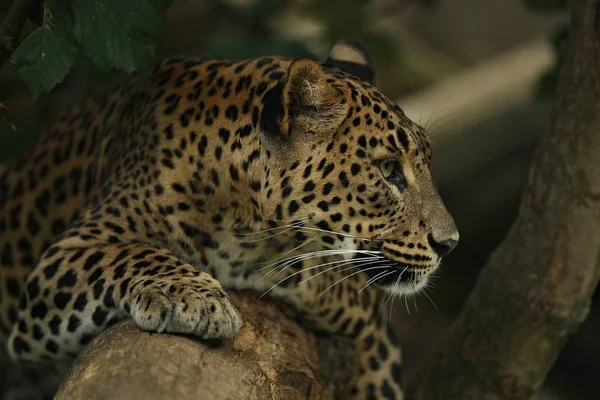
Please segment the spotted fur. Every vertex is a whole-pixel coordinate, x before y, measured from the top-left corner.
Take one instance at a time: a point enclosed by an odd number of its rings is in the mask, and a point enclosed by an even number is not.
[[[357,398],[402,399],[400,350],[388,325],[380,319],[376,300],[384,293],[401,294],[420,290],[458,239],[456,229],[435,188],[430,174],[430,144],[422,130],[372,84],[374,77],[367,54],[352,42],[339,42],[326,63],[270,57],[238,62],[193,58],[170,58],[161,63],[148,80],[132,79],[65,109],[29,154],[18,163],[0,168],[0,330],[7,339],[11,357],[23,361],[64,361],[74,358],[90,340],[116,321],[129,317],[145,330],[193,334],[203,338],[230,338],[239,330],[243,320],[223,289],[252,289],[281,298],[296,307],[306,322],[319,330],[353,336],[360,356],[361,375],[350,391]],[[390,160],[395,170],[388,178],[382,174],[381,162]]]

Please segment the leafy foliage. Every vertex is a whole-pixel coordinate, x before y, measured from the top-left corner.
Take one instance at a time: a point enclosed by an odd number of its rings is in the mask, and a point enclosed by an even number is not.
[[[102,70],[108,71],[114,68],[129,73],[136,71],[146,73],[154,58],[154,50],[156,38],[162,27],[162,19],[154,5],[146,0],[72,0],[72,6],[75,22],[75,35],[80,51],[91,59],[94,65]]]
[[[87,75],[94,75],[96,70],[105,73],[117,71],[129,74],[136,72],[144,75],[148,73],[155,60],[156,43],[163,27],[165,13],[173,0],[39,0],[39,6],[29,12],[28,28],[22,34],[22,42],[10,60],[14,69],[37,101],[65,79],[74,66],[85,69]],[[284,0],[253,0],[237,3],[217,0],[209,4],[199,3],[192,8],[203,8],[218,17],[208,21],[208,32],[203,25],[198,27],[200,34],[194,43],[182,47],[189,51],[236,59],[272,54],[287,56],[325,56],[318,47],[283,35],[278,36],[269,23],[290,9],[321,23],[326,27],[323,40],[331,43],[340,38],[356,39],[370,49],[375,60],[384,64],[397,63],[398,50],[387,35],[374,29],[369,13],[370,0],[336,0],[300,2],[291,2]],[[431,4],[438,0],[418,0],[423,4]],[[8,0],[0,0],[1,5]]]
[[[63,80],[75,63],[77,53],[88,57],[94,66],[103,71],[119,70],[130,74],[134,72],[147,73],[154,61],[156,40],[162,29],[164,13],[173,0],[44,0],[42,25],[25,38],[11,58],[11,63],[36,100],[48,92]]]
[[[63,80],[75,62],[75,52],[76,48],[72,33],[73,23],[62,1],[53,1],[50,6],[46,5],[44,11],[43,24],[27,37],[19,46],[11,58],[11,62],[16,68],[18,75],[28,87],[35,99],[37,99]]]

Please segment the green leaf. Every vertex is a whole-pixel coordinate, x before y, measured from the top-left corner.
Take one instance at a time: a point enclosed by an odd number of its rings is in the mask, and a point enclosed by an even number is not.
[[[143,75],[148,73],[154,61],[156,40],[162,28],[162,10],[158,9],[156,5],[168,6],[169,1],[163,0],[158,4],[156,0],[73,0],[72,5],[75,21],[75,35],[82,52],[90,58],[95,66],[104,71],[108,71],[114,68],[130,74],[137,70]]]
[[[76,49],[75,42],[72,36],[73,23],[65,6],[65,2],[59,1],[53,1],[45,7],[43,25],[32,32],[18,47],[11,57],[10,61],[19,76],[28,88],[36,101],[63,80],[75,62],[75,55]]]

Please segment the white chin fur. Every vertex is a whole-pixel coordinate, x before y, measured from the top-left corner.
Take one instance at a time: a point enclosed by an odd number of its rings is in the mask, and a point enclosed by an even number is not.
[[[417,282],[403,283],[391,285],[387,285],[382,288],[385,292],[389,293],[395,296],[403,296],[417,293],[426,287],[428,281],[428,277],[424,277]]]

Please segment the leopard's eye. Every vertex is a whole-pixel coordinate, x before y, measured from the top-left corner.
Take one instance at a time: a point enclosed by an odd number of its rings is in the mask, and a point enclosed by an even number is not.
[[[385,179],[390,183],[394,185],[401,190],[405,189],[408,185],[407,181],[404,175],[401,167],[398,161],[394,160],[384,160],[379,163],[379,167]]]
[[[384,177],[384,178],[389,179],[392,175],[396,169],[397,162],[393,160],[385,160],[381,162],[380,161],[379,167]]]

